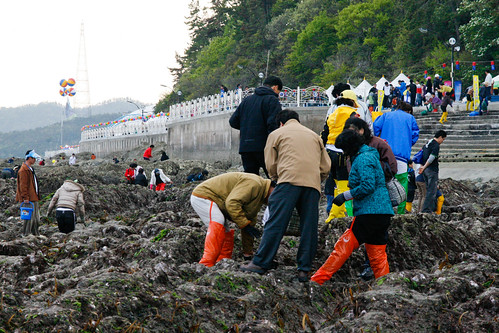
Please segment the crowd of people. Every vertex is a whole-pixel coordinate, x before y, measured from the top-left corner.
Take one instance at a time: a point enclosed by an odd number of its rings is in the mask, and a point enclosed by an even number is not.
[[[319,135],[301,124],[298,113],[281,107],[278,96],[284,86],[280,78],[270,75],[253,94],[245,98],[230,118],[229,125],[240,132],[239,152],[244,172],[229,172],[208,179],[208,170],[201,170],[188,176],[186,182],[201,182],[192,192],[190,200],[192,207],[207,228],[203,253],[200,264],[210,267],[223,259],[232,258],[236,226],[240,229],[243,257],[248,262],[240,267],[242,271],[262,274],[276,267],[275,257],[294,211],[298,211],[300,228],[300,241],[296,257],[298,281],[305,282],[311,280],[319,284],[326,283],[346,261],[353,251],[363,245],[367,260],[361,278],[382,277],[390,272],[386,251],[390,222],[393,215],[411,212],[415,194],[419,192],[419,206],[414,212],[437,214],[441,212],[444,198],[438,187],[439,161],[440,146],[448,136],[444,130],[438,130],[432,139],[425,143],[419,156],[411,156],[412,147],[419,141],[419,128],[413,113],[413,106],[428,104],[432,109],[440,106],[443,113],[440,123],[446,122],[447,107],[452,105],[454,91],[441,83],[441,77],[437,74],[433,83],[428,76],[426,84],[411,81],[407,86],[403,81],[395,88],[385,83],[383,105],[392,109],[373,119],[371,112],[376,108],[376,91],[369,92],[368,105],[359,100],[348,84],[337,84],[331,92],[336,101],[326,113],[323,132]],[[26,152],[24,163],[16,170],[2,170],[2,177],[17,177],[17,202],[34,204],[32,219],[24,220],[23,234],[39,235],[39,187],[33,165],[41,157],[31,150]],[[49,205],[47,216],[55,209],[59,230],[67,234],[75,229],[77,209],[82,223],[86,222],[83,195],[85,188],[75,180],[67,179],[54,195]],[[327,223],[346,216],[353,216],[351,224],[338,240],[326,262],[315,272],[313,263],[318,245],[319,203],[324,180],[324,192],[326,199]],[[144,168],[133,161],[123,174],[127,183],[148,187],[155,191],[164,191],[173,183],[161,168],[153,167],[148,181]],[[403,198],[395,203],[389,183],[396,181],[405,191]],[[266,221],[262,234],[257,226],[257,217],[263,205],[267,205]],[[155,145],[150,145],[143,153],[143,161],[151,161]],[[170,157],[162,150],[160,160],[165,162]],[[261,238],[258,248],[254,252],[254,238]],[[68,164],[75,165],[76,155],[72,154]]]

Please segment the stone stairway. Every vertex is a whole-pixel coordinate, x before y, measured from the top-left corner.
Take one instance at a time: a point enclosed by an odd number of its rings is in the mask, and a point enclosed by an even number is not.
[[[493,102],[489,104],[489,111],[486,115],[471,117],[468,116],[469,112],[465,110],[465,104],[454,104],[456,112],[449,112],[447,122],[442,125],[438,122],[441,116],[441,112],[428,114],[423,116],[420,114],[423,108],[416,108],[414,114],[417,120],[420,131],[420,136],[418,142],[413,146],[412,153],[412,157],[429,140],[432,138],[437,130],[442,129],[446,131],[448,135],[440,150],[440,160],[446,162],[486,162],[499,161],[499,102]]]

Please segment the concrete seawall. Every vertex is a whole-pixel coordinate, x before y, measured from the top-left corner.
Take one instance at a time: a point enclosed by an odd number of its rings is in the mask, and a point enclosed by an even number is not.
[[[99,156],[104,156],[116,152],[127,151],[139,147],[162,142],[168,144],[168,154],[176,158],[194,160],[203,160],[213,162],[219,160],[224,161],[239,162],[240,158],[238,153],[239,143],[239,131],[231,128],[228,123],[231,113],[219,114],[173,122],[165,128],[165,134],[144,135],[140,134],[123,136],[112,138],[87,140],[80,142],[80,152],[91,152]],[[323,129],[327,107],[309,107],[307,108],[292,108],[299,113],[301,123],[319,134]]]

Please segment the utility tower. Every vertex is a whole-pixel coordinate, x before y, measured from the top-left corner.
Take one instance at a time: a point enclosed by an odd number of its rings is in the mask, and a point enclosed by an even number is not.
[[[83,113],[90,117],[92,113],[90,101],[90,94],[88,74],[86,54],[85,38],[84,33],[84,24],[82,21],[81,26],[79,52],[77,68],[76,83],[77,87],[75,97],[75,108],[79,108],[82,109]]]

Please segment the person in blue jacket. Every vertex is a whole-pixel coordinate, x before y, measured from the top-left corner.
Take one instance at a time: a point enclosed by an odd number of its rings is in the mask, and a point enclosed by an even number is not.
[[[408,186],[408,162],[410,158],[412,146],[419,140],[419,128],[415,118],[412,114],[412,106],[405,102],[400,102],[395,111],[385,113],[377,118],[373,125],[374,131],[374,135],[384,139],[390,146],[397,160],[397,173],[395,176],[405,189],[407,194]],[[397,208],[397,214],[405,214],[406,203],[404,200]]]
[[[364,243],[375,278],[383,276],[389,273],[389,267],[386,252],[386,246],[388,239],[387,231],[390,224],[390,220],[394,213],[386,186],[384,174],[379,161],[379,154],[376,149],[363,144],[363,139],[356,131],[346,130],[336,138],[336,146],[343,150],[346,155],[350,157],[352,164],[349,176],[349,184],[350,190],[337,195],[332,203],[339,206],[348,200],[353,200],[353,213],[355,217],[349,229],[340,237],[329,257],[319,270],[312,276],[311,280],[321,284],[330,279],[335,272],[339,270],[354,250]]]

